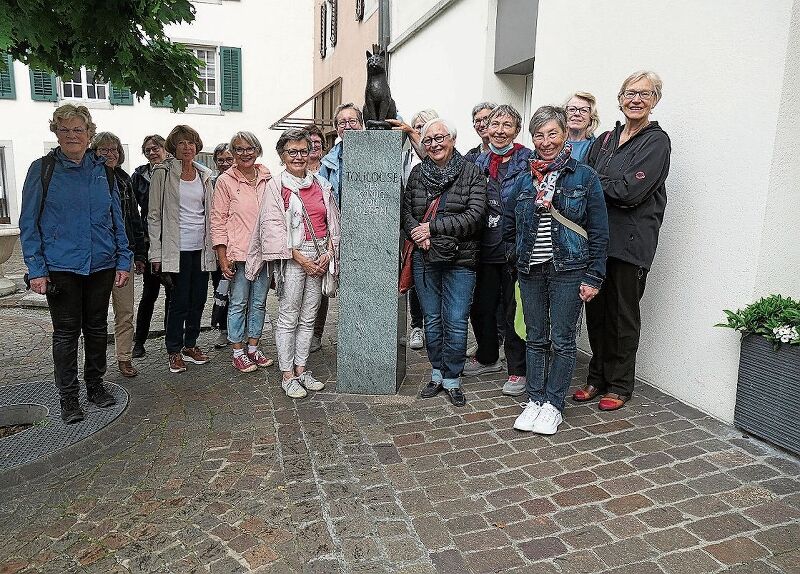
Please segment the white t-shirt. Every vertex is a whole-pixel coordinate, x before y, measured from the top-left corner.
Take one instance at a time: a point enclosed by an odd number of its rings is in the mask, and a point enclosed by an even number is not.
[[[181,179],[179,184],[180,206],[180,251],[189,251],[202,250],[204,246],[205,232],[204,190],[201,178],[198,173],[193,181],[185,181]]]

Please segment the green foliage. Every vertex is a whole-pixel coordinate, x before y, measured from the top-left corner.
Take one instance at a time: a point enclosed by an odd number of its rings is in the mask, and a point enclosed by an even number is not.
[[[194,8],[189,0],[118,0],[67,2],[54,2],[50,0],[0,0],[0,53],[9,52],[14,58],[35,68],[51,70],[65,78],[82,66],[95,70],[101,79],[130,89],[140,99],[147,91],[156,102],[170,96],[174,110],[184,109],[193,98],[199,81],[198,67],[200,63],[186,47],[171,43],[164,33],[164,26],[194,21]]]
[[[714,326],[733,328],[743,333],[743,335],[752,334],[760,335],[773,342],[774,347],[778,348],[782,342],[792,345],[800,345],[800,337],[795,335],[800,331],[800,301],[796,301],[789,297],[783,297],[779,295],[771,295],[736,311],[723,310],[727,317],[727,323],[720,323]],[[790,331],[794,332],[794,336],[784,334]],[[777,331],[782,328],[788,328],[781,332]],[[783,340],[780,339],[783,332]]]

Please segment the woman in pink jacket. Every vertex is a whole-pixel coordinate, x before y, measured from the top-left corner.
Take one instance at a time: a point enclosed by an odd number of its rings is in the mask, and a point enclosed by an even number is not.
[[[242,372],[252,372],[258,368],[271,366],[274,361],[263,354],[258,347],[265,320],[266,310],[266,297],[271,281],[266,270],[249,279],[245,275],[245,261],[267,182],[271,179],[270,171],[263,165],[255,162],[264,153],[261,144],[252,132],[241,131],[232,136],[230,148],[234,156],[234,165],[219,176],[215,187],[211,217],[211,237],[221,271],[230,282],[228,321],[228,337],[233,350],[233,367]],[[247,347],[245,350],[245,335],[247,335]]]
[[[325,384],[314,378],[306,367],[316,315],[322,295],[322,279],[333,261],[333,269],[338,273],[339,214],[328,180],[308,172],[307,165],[312,144],[308,131],[291,129],[283,133],[277,143],[276,150],[286,168],[277,179],[270,180],[267,184],[259,212],[256,230],[253,235],[247,259],[247,278],[253,278],[264,273],[265,267],[275,279],[279,302],[275,336],[279,367],[282,373],[282,388],[290,398],[306,397],[307,390],[322,390]]]

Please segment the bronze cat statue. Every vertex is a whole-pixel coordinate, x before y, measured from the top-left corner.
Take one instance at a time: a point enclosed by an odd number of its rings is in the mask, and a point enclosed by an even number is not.
[[[365,91],[365,104],[363,110],[365,125],[367,129],[391,129],[392,126],[384,120],[389,119],[396,119],[397,115],[396,105],[392,98],[386,71],[386,50],[373,45],[374,54],[367,51],[367,81]]]

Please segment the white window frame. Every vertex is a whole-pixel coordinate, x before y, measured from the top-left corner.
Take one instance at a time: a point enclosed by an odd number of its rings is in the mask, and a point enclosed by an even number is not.
[[[12,140],[0,140],[0,146],[3,150],[4,165],[0,167],[5,175],[5,188],[3,191],[5,198],[11,226],[18,226],[19,217],[18,200],[18,193],[16,188],[14,155],[13,144]],[[0,179],[0,186],[2,182]]]
[[[221,108],[220,104],[221,98],[221,89],[220,61],[219,46],[214,43],[204,44],[196,42],[193,42],[184,44],[186,48],[190,49],[197,58],[196,50],[203,50],[213,52],[214,56],[214,78],[215,89],[214,94],[215,104],[201,104],[195,101],[189,102],[187,107],[187,111],[191,110],[198,113],[221,113]]]
[[[111,109],[110,96],[110,83],[106,82],[100,84],[96,83],[91,85],[104,87],[105,91],[105,98],[88,98],[88,92],[87,73],[87,67],[81,66],[80,71],[82,91],[83,95],[79,97],[75,96],[65,96],[65,84],[76,84],[70,80],[66,82],[61,78],[58,79],[58,86],[60,98],[64,100],[79,102],[89,108],[98,109]]]
[[[380,4],[379,0],[365,0],[364,16],[362,21],[366,22],[368,20],[377,12]],[[369,6],[370,3],[373,6]]]

